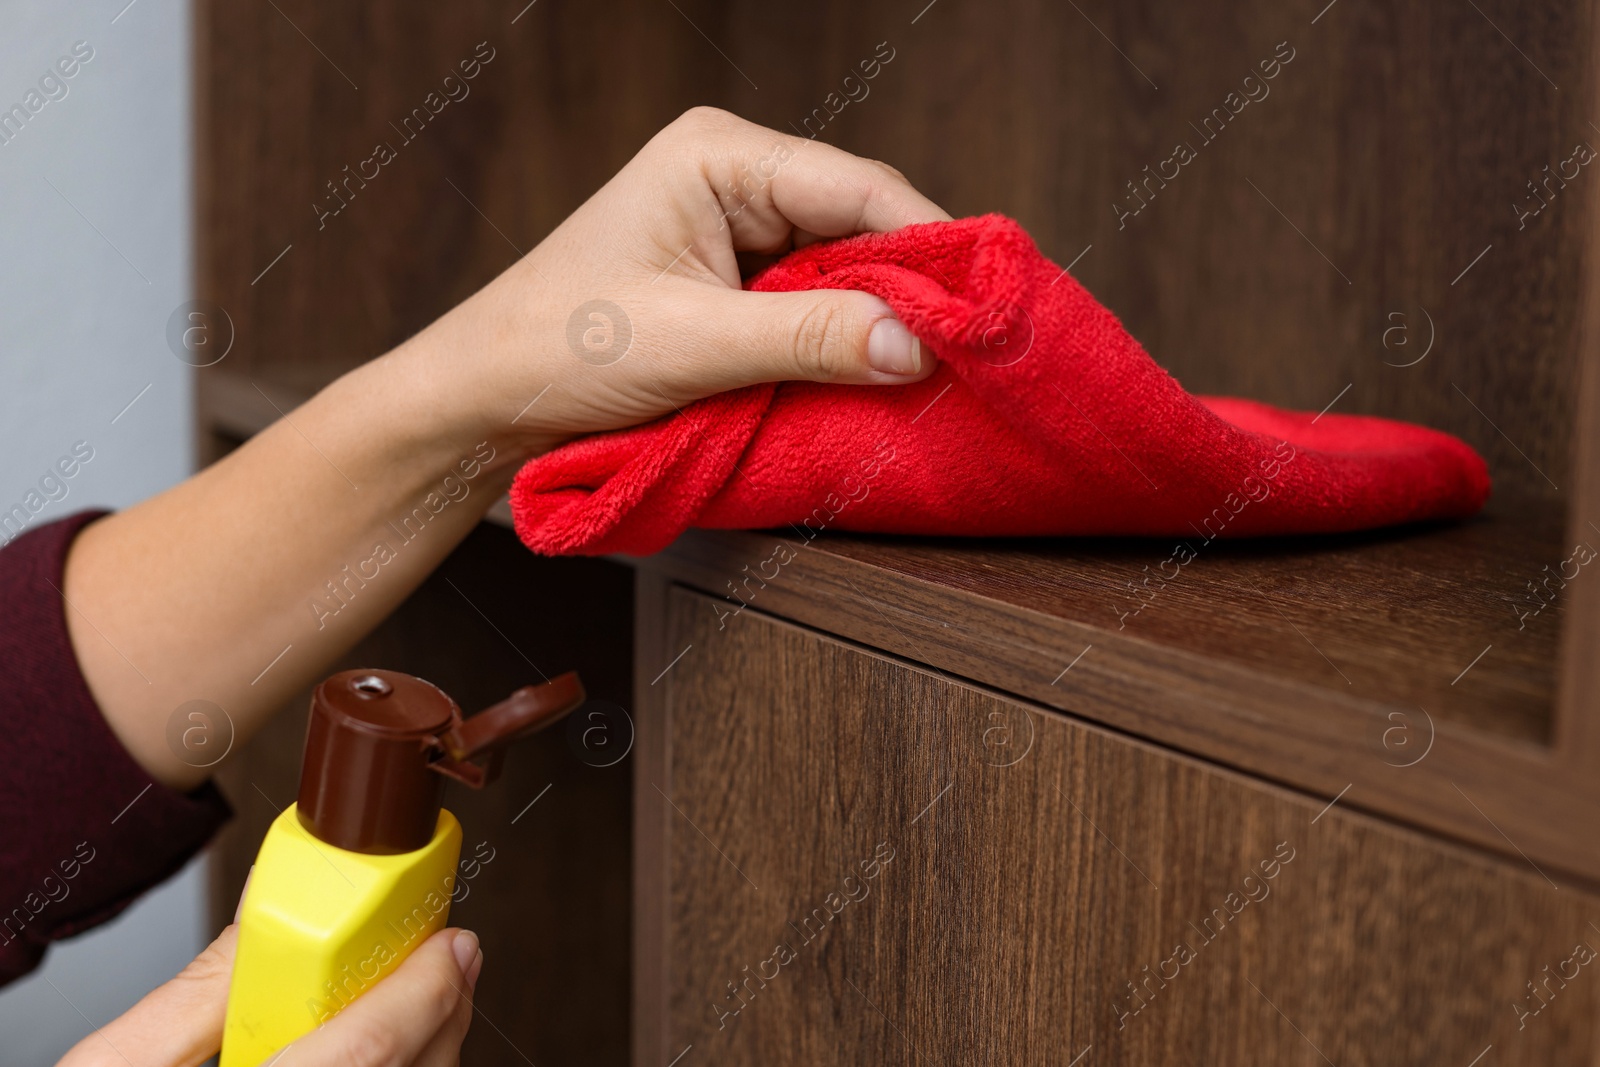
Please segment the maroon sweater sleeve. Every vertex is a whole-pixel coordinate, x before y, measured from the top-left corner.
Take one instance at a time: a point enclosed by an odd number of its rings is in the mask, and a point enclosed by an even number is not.
[[[178,871],[232,812],[211,783],[185,795],[153,782],[122,746],[102,716],[78,667],[68,634],[61,589],[64,559],[76,533],[104,512],[85,512],[27,531],[0,550],[0,814],[0,985],[28,972],[40,962],[49,943],[113,918],[140,894]]]

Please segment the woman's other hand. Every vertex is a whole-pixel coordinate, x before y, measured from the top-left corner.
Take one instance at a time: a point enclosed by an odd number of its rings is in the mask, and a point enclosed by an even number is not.
[[[451,1067],[459,1062],[460,1047],[473,1017],[472,994],[483,960],[476,935],[451,927],[432,935],[389,975],[327,1023],[267,1060],[267,1064],[300,1067]],[[194,1067],[219,1052],[238,929],[231,925],[181,973],[140,1000],[132,1009],[79,1042],[56,1067]]]

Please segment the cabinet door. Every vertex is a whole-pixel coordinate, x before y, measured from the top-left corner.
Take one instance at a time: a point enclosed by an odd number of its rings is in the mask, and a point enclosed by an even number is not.
[[[1591,1063],[1600,980],[1600,901],[1583,890],[1361,814],[1237,775],[748,610],[732,618],[701,594],[662,585],[641,590],[639,632],[661,635],[642,647],[637,862],[636,1065],[701,1064],[1184,1064],[1490,1065]]]

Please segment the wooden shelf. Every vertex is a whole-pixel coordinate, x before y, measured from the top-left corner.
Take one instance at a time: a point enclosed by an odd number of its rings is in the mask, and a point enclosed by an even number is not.
[[[1534,615],[1531,588],[1572,555],[1564,507],[1558,500],[1498,498],[1473,521],[1344,535],[1210,543],[1173,579],[1170,542],[1144,539],[967,539],[825,534],[809,544],[792,531],[691,531],[657,558],[615,558],[722,597],[721,612],[738,612],[740,595],[754,607],[1259,777],[1501,853],[1536,870],[1600,886],[1600,784],[1586,760],[1587,718],[1559,715],[1565,656],[1585,643],[1567,628],[1567,597],[1555,595]],[[243,441],[301,403],[310,394],[223,371],[197,378],[202,439]],[[768,582],[757,581],[780,542],[798,554]],[[493,525],[512,527],[509,502],[501,498],[485,517]]]
[[[1600,795],[1556,747],[1561,599],[1520,628],[1511,602],[1546,564],[1566,558],[1558,506],[1507,502],[1471,522],[1343,536],[1213,544],[1129,618],[1128,585],[1171,554],[1167,542],[1062,540],[1001,541],[822,535],[808,545],[797,532],[692,532],[641,565],[722,598],[716,607],[726,628],[739,625],[740,604],[845,637],[989,687],[1323,797],[1446,834],[1538,866],[1600,880]],[[796,557],[781,569],[767,563],[782,542]],[[748,575],[777,573],[764,584]]]
[[[962,539],[824,534],[808,544],[797,532],[691,531],[657,558],[619,558],[723,598],[722,611],[739,612],[737,593],[751,606],[1204,758],[1478,845],[1600,882],[1600,785],[1582,764],[1582,750],[1558,748],[1560,651],[1566,612],[1562,595],[1524,621],[1514,608],[1532,609],[1526,584],[1571,555],[1559,501],[1498,499],[1474,521],[1355,534],[1196,545],[1197,558],[1139,600],[1129,590],[1171,557],[1172,543],[1145,539]],[[203,429],[242,440],[303,400],[297,392],[222,373],[199,376]],[[781,569],[767,563],[781,542],[797,555]],[[509,508],[500,500],[487,519],[510,527]]]
[[[1197,557],[1182,569],[1170,562],[1173,542],[1150,540],[931,541],[903,538],[830,538],[825,547],[836,555],[1015,606],[1027,612],[1119,634],[1150,645],[1152,655],[1174,652],[1204,657],[1278,679],[1381,705],[1423,708],[1437,720],[1536,743],[1548,742],[1551,729],[1562,598],[1520,624],[1514,606],[1534,610],[1525,583],[1569,554],[1561,551],[1564,515],[1553,501],[1494,506],[1487,513],[1467,523],[1376,531],[1355,535],[1210,543],[1188,539]]]

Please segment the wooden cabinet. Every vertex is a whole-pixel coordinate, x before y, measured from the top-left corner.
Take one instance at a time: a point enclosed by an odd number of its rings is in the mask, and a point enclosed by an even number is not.
[[[683,656],[645,691],[640,713],[652,724],[639,752],[635,1064],[691,1063],[1209,1063],[1466,1064],[1493,1045],[1493,1063],[1586,1063],[1600,1028],[1600,982],[1579,945],[1600,945],[1600,897],[1551,884],[1535,872],[1195,760],[749,609],[722,627],[715,598],[665,586],[646,599],[640,627]]]
[[[1569,566],[1577,543],[1600,546],[1600,179],[1547,177],[1599,133],[1594,3],[1336,3],[750,2],[738,0],[395,4],[245,0],[196,6],[200,292],[229,313],[238,336],[226,361],[197,371],[202,459],[214,458],[347,369],[396,345],[529,250],[679,112],[706,103],[892,163],[955,215],[1005,211],[1107,304],[1186,387],[1294,407],[1410,418],[1460,435],[1485,454],[1497,489],[1476,520],[1347,536],[1210,544],[1152,599],[1144,582],[1173,546],[1142,540],[971,540],[695,530],[651,560],[537,560],[489,523],[351,661],[424,674],[476,708],[547,671],[575,668],[636,733],[625,759],[599,767],[555,733],[514,754],[496,791],[450,798],[469,835],[496,852],[458,915],[483,933],[488,960],[465,1062],[696,1067],[696,1063],[1413,1064],[1599,1065],[1600,862],[1600,577]],[[244,749],[222,781],[240,813],[218,848],[214,913],[225,920],[274,806],[293,796],[305,703]],[[494,52],[470,87],[332,215],[328,187],[482,42]],[[893,52],[866,94],[839,105],[841,78],[882,43]],[[1175,180],[1145,176],[1189,137],[1204,143]],[[745,578],[785,538],[794,555],[775,578]]]

